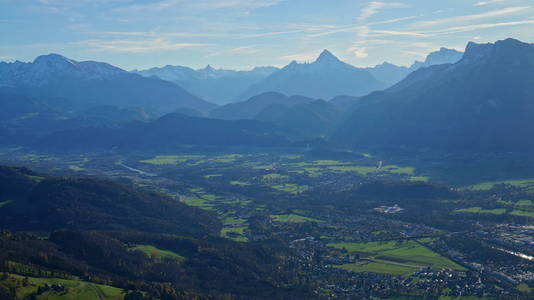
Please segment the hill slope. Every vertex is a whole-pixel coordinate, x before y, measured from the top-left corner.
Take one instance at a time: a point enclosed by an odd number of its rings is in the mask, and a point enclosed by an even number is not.
[[[104,180],[84,178],[56,178],[43,176],[27,170],[0,166],[0,177],[6,179],[1,182],[4,193],[0,194],[2,201],[11,201],[0,208],[0,228],[15,230],[51,231],[62,228],[93,230],[129,230],[202,236],[206,234],[216,235],[220,229],[220,223],[207,212],[193,208],[169,198],[151,193],[137,191],[127,186]]]
[[[60,131],[51,134],[32,144],[35,147],[66,151],[72,150],[107,149],[129,150],[134,149],[156,150],[173,149],[182,145],[211,146],[253,146],[268,147],[287,146],[291,144],[287,137],[289,132],[274,125],[254,120],[244,120],[232,121],[193,117],[175,113],[166,115],[149,123],[137,122],[111,126],[91,127]]]
[[[427,147],[460,151],[526,151],[534,149],[534,142],[531,138],[534,134],[534,103],[534,45],[507,38],[494,44],[482,44],[468,43],[463,59],[454,64],[439,65],[421,69],[413,73],[398,84],[383,92],[377,92],[362,98],[351,116],[338,129],[332,139],[362,146],[394,146]]]

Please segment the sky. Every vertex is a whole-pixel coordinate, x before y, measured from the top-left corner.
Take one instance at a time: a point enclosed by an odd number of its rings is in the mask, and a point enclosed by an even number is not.
[[[73,59],[104,61],[128,70],[168,65],[180,65],[201,68],[209,64],[215,68],[248,69],[258,66],[284,66],[294,59],[300,62],[313,61],[323,49],[328,49],[341,59],[356,66],[373,66],[385,61],[401,65],[409,65],[441,47],[463,50],[468,41],[484,43],[512,37],[530,43],[534,43],[534,0],[399,0],[389,1],[337,0],[0,0],[0,61],[31,61],[41,54],[58,53]]]

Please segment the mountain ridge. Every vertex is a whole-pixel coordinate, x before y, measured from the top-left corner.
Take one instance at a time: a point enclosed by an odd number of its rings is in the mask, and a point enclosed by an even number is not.
[[[333,136],[333,140],[375,147],[390,147],[432,148],[460,151],[500,152],[505,151],[529,151],[534,148],[534,144],[529,137],[534,135],[533,124],[531,116],[534,112],[532,101],[534,94],[534,45],[512,39],[507,39],[488,44],[469,43],[462,59],[458,63],[438,65],[420,69],[396,85],[385,91],[371,94],[360,100],[366,104],[355,109],[352,114]]]
[[[32,96],[65,98],[77,105],[76,109],[86,109],[92,106],[109,105],[118,106],[122,108],[142,108],[156,115],[161,115],[183,107],[192,108],[204,112],[206,112],[216,106],[190,94],[178,85],[162,80],[154,78],[145,78],[139,75],[130,73],[106,63],[91,61],[79,62],[57,54],[50,54],[37,57],[33,62],[25,63],[21,62],[7,63],[0,63],[0,88],[4,91]]]

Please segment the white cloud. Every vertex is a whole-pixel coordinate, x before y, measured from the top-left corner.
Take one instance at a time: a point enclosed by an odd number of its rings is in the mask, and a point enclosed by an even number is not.
[[[506,0],[488,0],[486,1],[480,1],[475,4],[475,6],[482,6],[498,3],[502,3],[508,1]]]
[[[369,56],[367,52],[366,53],[367,49],[364,47],[359,47],[353,46],[355,47],[352,47],[347,50],[348,52],[353,54],[354,55],[358,58],[366,58]]]
[[[406,6],[405,4],[396,2],[389,3],[377,1],[370,1],[366,7],[362,9],[358,18],[358,21],[362,23],[366,21],[371,17],[379,12],[381,9],[386,8],[402,7]]]
[[[305,62],[314,61],[317,57],[321,50],[317,50],[319,51],[308,52],[282,56],[280,59],[292,61],[307,61]]]
[[[141,40],[114,40],[110,41],[100,40],[92,40],[80,42],[78,44],[83,44],[91,47],[95,50],[100,50],[112,52],[137,53],[141,53],[158,52],[174,50],[186,48],[211,46],[209,44],[191,43],[178,43],[169,41],[169,40],[158,38],[159,39]]]
[[[256,48],[256,46],[242,46],[244,47],[239,47],[221,51],[215,52],[208,55],[205,57],[212,57],[224,55],[250,55],[257,54],[261,52],[261,50]]]
[[[519,7],[512,7],[495,10],[482,13],[469,15],[457,16],[430,21],[427,21],[416,23],[411,27],[415,28],[430,28],[443,25],[455,24],[459,24],[479,20],[507,16],[517,14],[523,14],[529,11],[531,7],[527,6],[523,6]]]
[[[427,37],[430,35],[420,32],[399,31],[385,30],[371,30],[370,34],[368,36],[374,37],[389,36],[400,36],[419,37]]]
[[[441,30],[431,31],[427,33],[433,35],[444,34],[450,34],[463,32],[479,30],[486,29],[501,27],[506,27],[524,25],[534,24],[534,20],[524,20],[520,21],[506,22],[496,23],[478,24],[462,26],[457,26],[451,27]]]
[[[138,4],[119,9],[121,11],[164,11],[186,9],[214,10],[223,9],[232,9],[249,12],[259,8],[269,7],[277,4],[285,0],[197,0],[193,1],[189,0],[162,0],[160,1],[154,1],[148,4]]]

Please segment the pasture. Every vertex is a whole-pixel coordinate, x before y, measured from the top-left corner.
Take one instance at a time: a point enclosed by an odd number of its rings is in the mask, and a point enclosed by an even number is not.
[[[339,249],[343,249],[349,252],[359,254],[365,261],[354,264],[342,265],[341,267],[348,270],[374,272],[395,275],[408,275],[423,267],[430,267],[434,269],[443,269],[448,268],[458,270],[464,270],[464,268],[457,264],[413,240],[406,241],[391,241],[377,242],[355,243],[332,243],[327,246]]]

